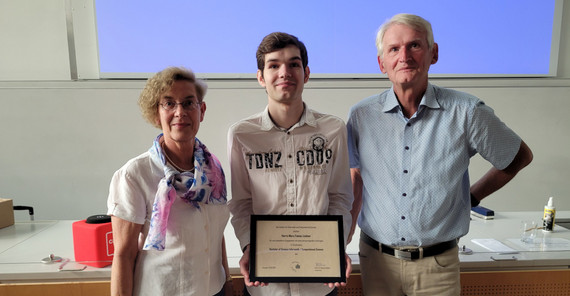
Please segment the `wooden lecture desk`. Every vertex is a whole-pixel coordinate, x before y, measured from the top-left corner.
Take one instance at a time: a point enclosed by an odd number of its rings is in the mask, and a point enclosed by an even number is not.
[[[467,251],[472,250],[471,255],[460,252],[462,295],[570,295],[570,230],[556,224],[553,233],[544,233],[539,228],[533,243],[522,243],[520,239],[523,220],[533,220],[540,224],[543,212],[497,212],[493,220],[486,220],[472,216],[470,232],[459,240],[460,251],[464,245]],[[10,296],[43,295],[109,295],[110,266],[99,268],[82,265],[74,261],[72,226],[73,221],[68,220],[60,221],[17,221],[14,225],[0,229],[0,295]],[[241,256],[241,250],[231,227],[227,227],[225,233],[230,268],[234,278],[234,295],[242,295],[243,283],[239,273],[238,263]],[[346,286],[339,291],[339,295],[361,295],[359,262],[358,253],[359,229],[346,249],[353,262],[353,273]],[[509,252],[499,252],[490,250],[472,240],[493,239],[512,250]],[[62,262],[42,263],[42,260],[52,254],[63,258]],[[558,211],[556,219],[570,218],[570,211]]]

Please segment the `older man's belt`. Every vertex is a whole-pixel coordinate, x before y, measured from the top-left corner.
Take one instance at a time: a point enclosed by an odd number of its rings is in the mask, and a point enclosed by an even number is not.
[[[399,259],[406,260],[415,260],[438,255],[456,246],[458,241],[452,240],[448,241],[425,247],[404,248],[404,249],[399,248],[395,248],[387,245],[381,244],[369,236],[365,233],[361,231],[360,238],[363,242],[376,249],[382,252],[393,256]]]

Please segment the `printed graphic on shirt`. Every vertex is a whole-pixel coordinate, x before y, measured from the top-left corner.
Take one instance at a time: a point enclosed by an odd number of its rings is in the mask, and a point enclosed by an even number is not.
[[[323,134],[315,134],[309,138],[308,142],[304,145],[296,148],[293,154],[289,155],[284,152],[281,147],[275,147],[269,151],[263,152],[255,152],[245,153],[246,161],[249,170],[264,170],[268,172],[281,171],[285,164],[286,158],[294,157],[298,169],[305,170],[310,174],[323,175],[327,173],[327,167],[331,162],[334,154],[332,150],[328,145],[328,140]]]

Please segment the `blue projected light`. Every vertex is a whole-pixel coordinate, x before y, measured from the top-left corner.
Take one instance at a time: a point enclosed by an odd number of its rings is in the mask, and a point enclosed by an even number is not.
[[[383,22],[394,14],[404,12],[418,14],[432,23],[435,40],[439,45],[439,61],[431,67],[430,73],[458,75],[549,75],[555,0],[535,1],[528,0],[436,1],[408,1],[404,3],[393,1],[369,1],[291,0],[285,5],[276,1],[250,2],[222,0],[202,1],[96,1],[100,70],[102,75],[128,77],[130,73],[153,73],[169,66],[186,66],[200,74],[253,74],[257,71],[255,53],[260,40],[269,33],[280,30],[295,35],[306,44],[309,55],[309,64],[312,74],[344,74],[348,77],[364,74],[379,74],[375,44],[376,31]]]

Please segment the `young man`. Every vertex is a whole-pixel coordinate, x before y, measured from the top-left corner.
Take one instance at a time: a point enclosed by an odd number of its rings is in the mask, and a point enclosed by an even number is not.
[[[386,74],[392,83],[391,89],[363,100],[351,108],[347,122],[351,168],[355,200],[353,212],[362,231],[360,237],[360,264],[365,295],[460,295],[457,240],[468,232],[470,208],[508,182],[532,160],[532,153],[520,137],[497,118],[492,109],[472,95],[431,85],[428,81],[428,69],[438,61],[438,46],[434,41],[430,23],[418,16],[400,13],[381,26],[377,36],[378,60],[381,71]],[[470,187],[468,172],[469,159],[478,153],[495,167]]]
[[[240,262],[240,270],[243,275],[247,290],[252,295],[335,295],[337,287],[345,283],[331,283],[327,286],[320,283],[270,283],[249,282],[250,215],[255,214],[300,215],[342,215],[346,241],[351,223],[350,209],[353,201],[348,158],[346,129],[342,119],[310,110],[303,101],[302,94],[310,75],[306,46],[294,36],[284,33],[271,33],[264,38],[257,50],[257,60],[258,64],[257,79],[268,95],[268,104],[265,110],[233,125],[228,132],[228,154],[230,161],[232,188],[231,211],[233,215],[232,222],[237,237],[244,252]],[[350,261],[347,256],[347,278],[351,270]]]

